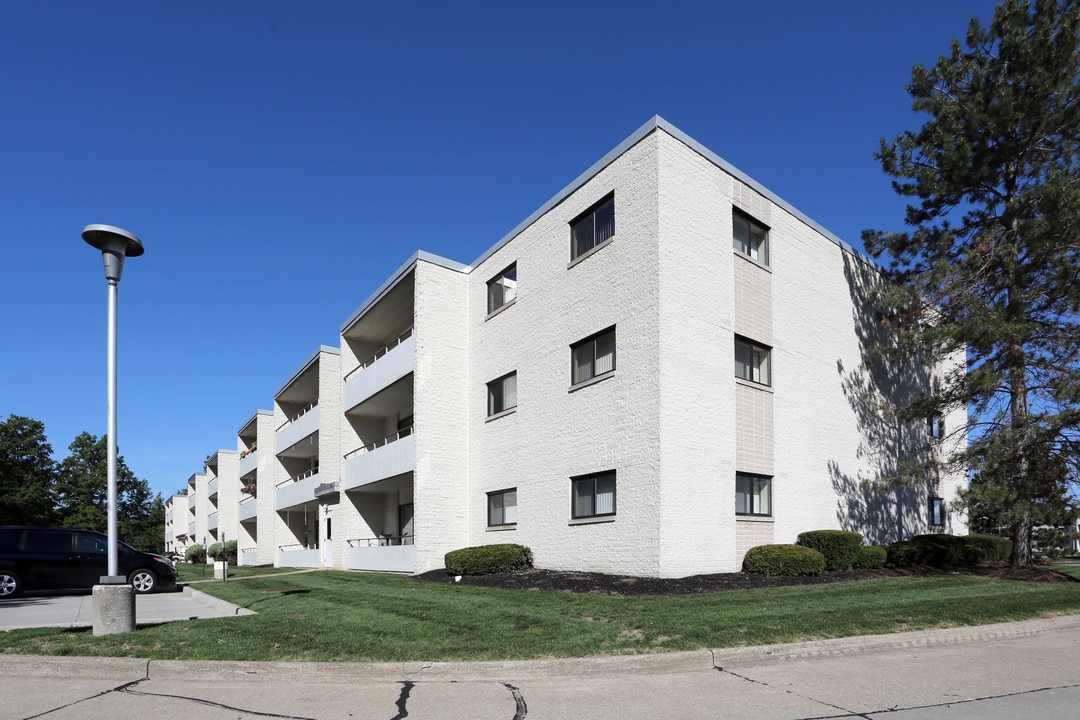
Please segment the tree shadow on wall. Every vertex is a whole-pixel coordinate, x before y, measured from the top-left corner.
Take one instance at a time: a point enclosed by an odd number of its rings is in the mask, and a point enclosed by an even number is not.
[[[918,358],[889,351],[895,349],[894,325],[884,320],[887,316],[878,308],[874,292],[881,279],[879,272],[868,260],[850,253],[844,253],[844,270],[852,300],[854,326],[861,350],[861,360],[856,368],[848,368],[838,358],[837,369],[843,393],[854,413],[859,430],[858,467],[844,468],[835,460],[829,460],[828,469],[837,498],[837,516],[842,528],[862,533],[867,543],[881,545],[905,539],[926,529],[927,496],[936,493],[939,478],[931,466],[932,450],[925,417],[918,417],[920,402],[937,380]]]

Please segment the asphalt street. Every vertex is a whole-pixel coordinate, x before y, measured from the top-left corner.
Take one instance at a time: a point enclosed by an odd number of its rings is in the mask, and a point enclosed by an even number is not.
[[[668,720],[690,718],[805,720],[832,718],[862,718],[866,720],[997,720],[1025,718],[1074,720],[1080,711],[1080,615],[970,628],[947,629],[784,645],[655,655],[532,661],[528,662],[348,664],[198,662],[0,655],[0,718],[66,720],[176,717],[188,720],[242,720],[264,718],[299,720],[438,718],[460,720],[564,718]]]

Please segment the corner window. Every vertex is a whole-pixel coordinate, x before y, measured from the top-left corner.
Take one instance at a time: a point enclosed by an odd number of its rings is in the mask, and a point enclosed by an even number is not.
[[[517,519],[516,488],[487,493],[487,527],[493,527],[516,525]]]
[[[574,519],[615,515],[616,509],[616,471],[611,471],[603,473],[572,478],[572,518]]]
[[[487,283],[487,310],[489,314],[514,300],[517,294],[516,271],[516,262]]]
[[[736,515],[771,516],[771,487],[772,477],[742,473],[736,473]]]
[[[927,418],[927,429],[928,435],[932,438],[939,439],[943,437],[944,433],[943,418],[939,415],[932,415]]]
[[[488,392],[488,413],[489,417],[513,408],[517,406],[517,393],[516,372],[512,372],[487,384]]]
[[[733,246],[735,250],[765,265],[769,265],[769,254],[768,241],[769,229],[746,215],[738,211],[733,211]]]
[[[571,346],[572,361],[571,374],[571,384],[576,385],[615,370],[615,329],[612,327],[593,336]]]
[[[931,497],[930,496],[928,506],[929,515],[928,520],[930,527],[942,527],[945,523],[945,506],[943,498]]]
[[[576,259],[607,240],[613,237],[615,233],[614,200],[613,193],[589,210],[571,222],[571,260]]]
[[[735,337],[735,376],[739,378],[771,387],[771,353],[770,348],[757,344],[745,339]]]

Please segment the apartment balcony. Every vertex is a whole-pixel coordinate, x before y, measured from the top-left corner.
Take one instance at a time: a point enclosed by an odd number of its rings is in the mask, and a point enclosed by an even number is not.
[[[298,416],[287,422],[277,429],[275,442],[280,454],[294,445],[317,432],[319,428],[319,409],[317,401],[307,406]]]
[[[253,450],[239,459],[238,468],[240,477],[243,478],[257,470],[258,464],[258,450]]]
[[[415,341],[411,327],[378,351],[345,377],[343,405],[346,413],[415,370]]]
[[[195,539],[196,528],[195,524],[196,523],[192,522],[188,524],[187,537]]]
[[[219,523],[218,512],[214,512],[209,514],[207,521],[208,530],[213,531],[218,529]]]
[[[320,555],[321,551],[317,548],[305,548],[301,545],[288,545],[279,547],[278,565],[282,567],[305,568],[320,568]]]
[[[208,497],[212,498],[218,495],[219,486],[219,482],[218,478],[213,478],[208,484]]]
[[[345,456],[342,489],[351,490],[382,480],[415,471],[415,444],[411,426],[372,444],[360,448]]]
[[[415,548],[412,537],[401,538],[397,537],[387,538],[349,539],[346,555],[347,568],[351,570],[412,573],[415,566]]]
[[[257,514],[257,505],[256,498],[252,496],[247,496],[239,501],[239,513],[238,517],[240,522],[249,521],[255,518]]]
[[[315,488],[320,484],[318,469],[306,471],[307,472],[278,484],[276,489],[275,510],[283,510],[316,500]]]

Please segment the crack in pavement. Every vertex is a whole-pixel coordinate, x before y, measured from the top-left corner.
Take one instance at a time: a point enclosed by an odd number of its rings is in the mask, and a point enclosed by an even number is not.
[[[741,675],[730,670],[726,670],[718,666],[713,666],[717,671],[750,683],[756,684],[816,703],[841,711],[841,715],[820,716],[814,719],[808,718],[804,718],[799,720],[824,720],[824,718],[841,718],[846,717],[863,718],[866,720],[871,720],[866,714],[858,713],[822,700],[804,695],[789,689],[784,689],[775,687],[765,682]]]
[[[527,706],[524,697],[519,688],[507,683],[503,683],[504,687],[509,689],[515,701],[516,706],[516,710],[512,720],[524,720],[527,714]]]
[[[873,716],[903,711],[942,708],[979,702],[997,700],[1057,690],[1074,689],[1080,687],[1080,683],[1045,687],[1008,693],[919,705],[890,707],[861,712],[850,710],[819,699],[798,693],[792,690],[775,687],[769,684],[714,665],[714,669],[724,674],[730,675],[744,681],[756,684],[839,710],[840,714],[819,715],[802,717],[794,720],[842,720],[846,718],[861,718],[865,720],[873,720]]]

